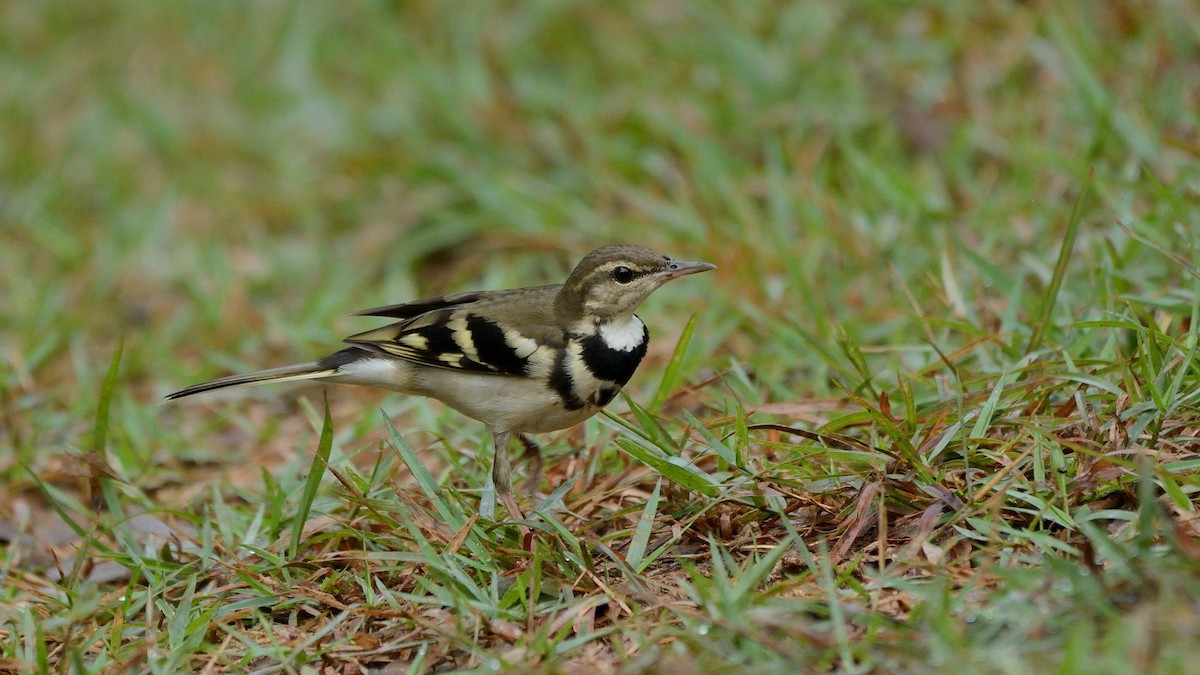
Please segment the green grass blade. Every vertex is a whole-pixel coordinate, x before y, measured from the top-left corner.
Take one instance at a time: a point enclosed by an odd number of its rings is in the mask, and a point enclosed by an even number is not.
[[[615,419],[632,429],[663,451],[675,455],[678,451],[676,444],[662,425],[649,411],[640,406],[623,391],[621,395],[637,420],[638,425],[632,425],[619,418]]]
[[[1034,352],[1041,346],[1052,320],[1054,308],[1065,277],[1068,265],[1073,255],[1075,243],[1081,226],[1083,209],[1091,188],[1091,180],[1089,176],[1076,200],[1061,245],[1050,283],[1043,294],[1039,312],[1035,321],[1033,334],[1026,349],[1026,354]]]
[[[542,514],[552,512],[562,501],[567,492],[577,483],[580,477],[578,474],[565,480],[533,510],[533,514]]]
[[[327,466],[332,447],[333,437],[333,427],[327,396],[324,402],[324,418],[318,446],[311,466],[305,482],[304,488],[293,525],[291,543],[289,551],[289,558],[295,558],[299,550],[300,540],[311,509]]]
[[[388,416],[384,413],[383,417],[389,433],[389,441],[405,463],[425,495],[435,502],[441,500],[441,490],[436,480],[416,455],[415,451],[399,433],[394,426]]]
[[[444,495],[436,480],[420,460],[415,451],[399,433],[388,416],[383,415],[389,436],[389,444],[398,454],[416,480],[421,489],[432,502],[439,513],[452,528],[459,528],[465,521],[461,513],[446,500]]]
[[[46,498],[48,503],[62,521],[81,538],[89,536],[89,531],[72,517],[56,495],[55,490],[41,478],[39,474],[23,462],[19,464],[25,471],[30,480],[34,482]]]
[[[188,627],[195,594],[197,577],[191,576],[181,598],[173,607],[173,614],[168,620],[167,632],[168,638],[168,643],[172,648],[177,649],[183,645],[188,636]]]
[[[466,523],[467,517],[459,506],[446,495],[432,475],[420,460],[415,451],[400,434],[388,416],[383,413],[389,436],[389,445],[399,456],[417,481],[418,485],[429,499],[442,520],[447,526],[456,531]],[[470,531],[464,543],[479,560],[491,560],[484,542],[481,526],[477,523]]]
[[[686,410],[683,410],[684,417],[692,427],[704,440],[715,453],[723,460],[731,466],[738,468],[742,468],[738,463],[738,458],[735,450],[715,435],[705,426],[703,422]]]
[[[639,568],[643,560],[653,528],[660,496],[662,481],[660,477],[654,488],[639,519],[625,557],[630,567],[640,572]]]
[[[674,463],[666,457],[658,455],[654,451],[639,444],[629,439],[619,438],[615,440],[619,447],[632,457],[666,478],[687,489],[696,491],[708,497],[716,497],[720,492],[719,487],[711,477],[692,466],[686,466]]]
[[[697,315],[692,315],[681,334],[670,359],[664,371],[657,390],[648,410],[659,411],[675,387],[678,380],[682,362],[687,348],[692,338],[697,319]]]
[[[93,476],[106,508],[112,517],[114,535],[123,542],[133,555],[137,547],[125,523],[124,517],[125,512],[111,474],[107,473],[110,469],[107,458],[107,449],[110,426],[110,410],[123,351],[123,337],[115,349],[103,385],[97,407],[91,448]]]
[[[761,557],[754,565],[742,571],[737,580],[732,592],[736,596],[743,596],[748,595],[768,580],[778,562],[789,549],[793,548],[789,542],[783,542],[773,547],[766,555]]]
[[[982,438],[991,426],[1003,392],[1012,373],[1007,371],[999,379],[994,386],[988,398],[982,407],[970,433],[971,438]]]
[[[118,343],[113,353],[100,395],[96,413],[91,446],[90,450],[103,458],[109,433],[109,423],[110,407],[123,350],[123,337]]]

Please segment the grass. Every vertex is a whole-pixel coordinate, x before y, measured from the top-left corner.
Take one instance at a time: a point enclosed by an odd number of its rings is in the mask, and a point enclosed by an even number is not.
[[[643,3],[6,3],[0,40],[0,298],[0,669],[28,672],[398,672],[452,669],[645,672],[756,669],[766,672],[1191,672],[1200,621],[1200,255],[1198,249],[1200,14],[1186,2],[1133,3]],[[441,292],[554,282],[592,245],[631,240],[720,268],[660,291],[642,311],[655,340],[626,397],[576,430],[544,436],[547,500],[521,497],[525,521],[483,519],[477,511],[489,461],[485,430],[432,402],[349,388],[271,388],[159,407],[162,394],[205,377],[320,357],[365,324],[345,312]]]

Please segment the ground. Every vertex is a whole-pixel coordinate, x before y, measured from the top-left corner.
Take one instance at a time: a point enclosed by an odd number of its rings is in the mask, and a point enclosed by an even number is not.
[[[942,672],[1192,672],[1200,625],[1200,252],[1200,9],[1184,2],[651,2],[633,3],[8,3],[0,6],[0,360],[0,669],[25,672],[412,672],[463,669],[563,672]],[[319,358],[375,323],[348,312],[440,293],[558,282],[591,247],[624,240],[719,268],[663,288],[639,311],[653,335],[649,354],[625,393],[605,414],[569,431],[541,436],[545,480],[519,497],[524,519],[477,515],[491,454],[484,427],[429,401],[351,387],[275,386],[160,406],[163,394],[213,376]]]

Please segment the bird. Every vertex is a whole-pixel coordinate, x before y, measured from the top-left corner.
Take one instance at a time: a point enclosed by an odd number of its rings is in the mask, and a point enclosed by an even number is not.
[[[221,377],[167,394],[167,401],[231,387],[304,380],[363,385],[433,398],[487,426],[495,452],[490,478],[497,495],[511,503],[510,440],[517,434],[541,466],[535,445],[525,435],[571,428],[596,414],[614,399],[632,376],[647,352],[650,331],[634,311],[657,289],[673,279],[715,269],[713,263],[678,261],[639,245],[615,244],[599,247],[584,256],[562,284],[450,294],[358,311],[353,315],[392,318],[397,322],[344,338],[349,346],[316,361]]]

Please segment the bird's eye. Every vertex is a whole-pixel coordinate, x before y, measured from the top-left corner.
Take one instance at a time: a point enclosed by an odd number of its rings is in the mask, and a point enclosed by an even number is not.
[[[626,284],[632,281],[634,277],[634,273],[629,267],[623,266],[617,266],[612,271],[612,278],[620,284]]]

